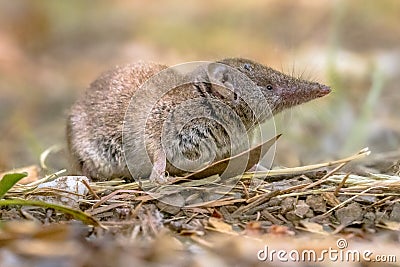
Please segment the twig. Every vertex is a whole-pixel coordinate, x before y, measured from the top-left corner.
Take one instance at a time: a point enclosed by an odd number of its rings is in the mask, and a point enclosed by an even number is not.
[[[245,185],[242,181],[240,181],[238,182],[242,185],[244,193],[246,199],[249,199],[249,193],[246,186]]]
[[[126,203],[114,203],[116,204],[111,204],[106,206],[97,208],[91,211],[87,211],[89,214],[93,216],[113,209],[118,207],[125,206],[126,206]]]
[[[251,203],[245,206],[243,206],[239,208],[234,212],[232,213],[232,217],[237,217],[239,214],[244,212],[267,201],[271,199],[273,197],[277,196],[282,193],[281,192],[282,191],[278,190],[265,194],[261,195],[258,199],[255,200]],[[253,197],[252,199],[254,199]]]
[[[387,197],[386,197],[374,203],[369,206],[368,207],[368,208],[375,207],[383,203],[385,203],[385,202],[390,200],[393,199],[393,196],[389,196]]]
[[[360,159],[367,156],[372,152],[367,148],[365,148],[361,150],[356,154],[355,155],[338,160],[324,163],[317,164],[298,167],[288,168],[283,169],[271,170],[264,172],[249,172],[245,173],[245,176],[250,176],[255,178],[267,176],[275,176],[296,173],[301,173],[313,170],[331,166],[343,163],[346,163],[351,161]]]
[[[333,211],[343,206],[349,202],[350,202],[359,196],[362,195],[367,192],[373,189],[380,188],[382,188],[382,186],[378,186],[376,187],[372,187],[368,188],[365,190],[359,193],[358,193],[352,197],[351,197],[345,201],[334,207],[329,210],[323,214],[322,215],[322,216],[326,216],[327,215]]]
[[[348,173],[342,180],[336,188],[334,192],[334,195],[337,196],[338,196],[340,189],[343,187],[347,180],[350,175],[350,173]]]
[[[102,204],[116,195],[120,193],[146,193],[142,191],[132,190],[117,190],[100,199],[100,201],[93,205],[92,209],[99,207]]]
[[[320,179],[317,181],[310,184],[306,186],[302,189],[303,191],[305,190],[321,184],[324,182],[332,175],[345,166],[348,162],[344,162],[346,163],[341,163],[340,165],[336,167],[325,175]]]
[[[92,195],[97,199],[101,199],[100,198],[93,190],[86,180],[83,179],[82,182],[87,188]]]

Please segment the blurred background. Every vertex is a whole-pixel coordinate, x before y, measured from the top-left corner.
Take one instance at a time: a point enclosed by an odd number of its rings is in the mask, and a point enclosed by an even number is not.
[[[369,146],[374,153],[397,150],[400,142],[400,98],[399,94],[400,74],[400,0],[313,1],[267,0],[253,1],[190,1],[76,0],[42,1],[22,0],[18,1],[0,0],[0,171],[38,163],[40,154],[53,145],[65,145],[65,122],[68,109],[89,84],[103,71],[115,65],[142,60],[149,60],[171,65],[196,60],[213,60],[229,57],[247,57],[288,73],[305,77],[331,86],[334,90],[329,96],[287,111],[276,119],[278,131],[285,133],[278,145],[276,164],[287,166],[319,162],[336,158]],[[50,157],[52,168],[67,167],[64,155]]]

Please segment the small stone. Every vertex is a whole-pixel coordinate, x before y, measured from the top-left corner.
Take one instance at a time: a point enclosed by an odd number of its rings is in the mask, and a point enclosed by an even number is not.
[[[291,197],[286,197],[288,198],[283,199],[280,206],[281,206],[281,213],[284,214],[288,212],[289,211],[293,210],[294,208],[295,199]]]
[[[306,218],[314,218],[315,216],[315,215],[312,209],[309,209],[307,213],[305,215]]]
[[[268,205],[269,207],[280,206],[280,205],[282,201],[282,200],[276,197],[271,198],[268,202]]]
[[[365,212],[364,218],[364,222],[368,225],[373,225],[375,221],[376,216],[374,212],[367,212],[366,214]]]
[[[285,215],[286,219],[292,222],[301,220],[303,218],[301,218],[295,213],[296,212],[292,210],[292,211],[287,212]]]
[[[357,203],[352,203],[347,206],[339,209],[335,212],[336,217],[340,222],[341,224],[348,225],[355,221],[361,221],[363,218],[363,210],[359,204]]]
[[[57,194],[49,194],[44,193],[42,195],[38,192],[34,199],[50,203],[64,205],[75,208],[79,207],[79,200],[89,193],[88,189],[83,182],[89,183],[89,179],[84,176],[62,176],[52,181],[39,184],[37,188],[39,192],[43,190],[49,189],[60,190]]]
[[[358,196],[357,198],[357,202],[367,205],[369,205],[375,203],[377,201],[377,197],[376,196],[362,195],[363,196]]]
[[[307,214],[310,209],[310,206],[306,204],[307,203],[303,200],[299,200],[298,203],[295,208],[295,214],[301,218],[304,218],[306,214]]]
[[[394,204],[392,211],[390,214],[389,219],[392,221],[400,222],[400,203],[398,202]]]
[[[306,200],[306,204],[309,205],[314,212],[318,212],[322,213],[326,212],[326,203],[324,199],[321,195],[309,195]]]

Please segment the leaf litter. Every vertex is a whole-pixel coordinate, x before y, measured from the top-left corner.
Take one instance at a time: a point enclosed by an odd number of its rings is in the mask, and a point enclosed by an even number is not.
[[[394,154],[400,157],[400,153],[393,152],[388,156],[380,155],[364,160],[371,153],[366,148],[353,155],[336,161],[294,168],[275,169],[268,171],[245,172],[229,192],[225,194],[202,187],[210,184],[221,185],[221,174],[225,165],[217,164],[218,170],[202,170],[189,178],[179,179],[163,187],[172,186],[167,190],[159,190],[156,195],[142,190],[138,182],[126,183],[123,179],[103,182],[80,181],[87,190],[81,195],[55,188],[38,189],[39,185],[56,180],[64,171],[49,175],[26,184],[18,183],[6,192],[1,204],[0,215],[2,223],[0,229],[0,260],[3,266],[58,266],[179,266],[200,265],[229,266],[233,264],[241,266],[273,266],[277,262],[261,261],[256,256],[265,246],[277,250],[281,249],[302,251],[311,249],[319,251],[332,247],[337,249],[338,240],[345,238],[349,249],[371,250],[375,254],[394,256],[400,260],[399,242],[400,238],[400,179]],[[72,194],[79,205],[74,208],[48,201],[36,201],[38,195],[56,198],[64,194]],[[172,189],[180,183],[192,189],[192,195],[183,197]],[[374,169],[374,173],[359,172],[360,168]],[[307,262],[297,261],[291,265],[306,266]],[[331,262],[326,260],[316,263],[323,267]],[[181,204],[173,206],[164,197]],[[343,266],[356,266],[345,262]]]

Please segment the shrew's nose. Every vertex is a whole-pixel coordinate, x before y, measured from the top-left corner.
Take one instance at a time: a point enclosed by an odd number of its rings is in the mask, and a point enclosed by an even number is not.
[[[326,95],[330,93],[331,92],[331,88],[328,86],[324,85],[320,85],[318,89],[318,92],[317,93],[319,97],[325,96]]]

